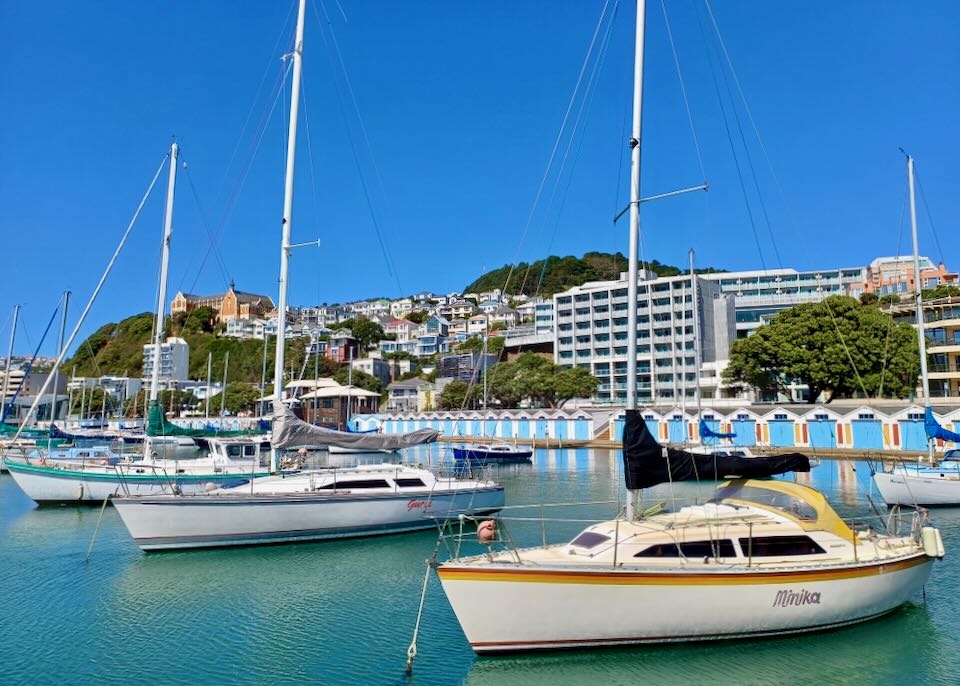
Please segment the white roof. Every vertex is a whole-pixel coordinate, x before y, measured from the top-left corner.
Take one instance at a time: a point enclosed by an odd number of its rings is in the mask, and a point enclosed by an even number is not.
[[[285,388],[289,389],[296,388],[307,388],[330,387],[337,387],[341,386],[338,382],[331,378],[319,378],[317,379],[305,379],[293,381],[286,384]]]
[[[317,398],[345,397],[349,395],[352,397],[380,397],[380,394],[375,392],[366,390],[355,386],[342,386],[338,385],[335,387],[326,387],[304,394],[299,398],[302,400]]]

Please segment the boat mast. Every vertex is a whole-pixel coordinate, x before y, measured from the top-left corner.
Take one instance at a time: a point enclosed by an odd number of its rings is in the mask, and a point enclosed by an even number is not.
[[[154,337],[153,356],[153,362],[148,409],[148,422],[150,408],[157,403],[159,391],[159,383],[161,360],[161,351],[169,259],[170,245],[172,233],[172,224],[178,153],[179,149],[177,144],[173,143],[170,148],[169,159],[169,171],[164,223],[164,230],[161,253],[160,278],[159,285]],[[144,450],[144,456],[150,455],[150,437],[145,435]]]
[[[0,408],[0,422],[5,422],[7,413],[7,395],[9,387],[9,382],[11,370],[13,350],[20,308],[20,304],[15,304],[13,314],[11,332],[9,341],[3,385],[2,390],[2,399],[0,399],[0,404],[2,404],[2,408]]]
[[[229,351],[225,352],[223,381],[221,398],[220,418],[224,417],[227,383],[229,359]],[[221,427],[222,429],[222,422]]]
[[[354,350],[351,345],[349,348],[348,375],[348,389],[345,424],[345,430],[349,430],[349,422],[351,410],[352,398],[352,378]]]
[[[631,150],[631,161],[628,283],[628,324],[627,387],[626,404],[627,410],[637,410],[637,318],[638,296],[638,265],[641,139],[643,79],[645,0],[637,0],[632,131],[629,143]],[[635,517],[636,491],[632,490],[628,492],[626,514],[629,521]]]
[[[302,54],[306,5],[306,0],[299,0],[298,17],[293,51],[290,55],[293,61],[290,113],[288,136],[287,158],[285,178],[279,285],[277,338],[275,362],[274,403],[282,402],[285,339],[288,277],[288,265],[291,248],[291,233],[293,202],[294,174],[297,136],[297,126],[302,67]],[[276,473],[279,469],[282,453],[280,449],[272,450],[271,471]]]
[[[69,301],[71,295],[71,291],[65,290],[63,296],[63,310],[62,310],[57,352],[58,356],[62,355],[64,344],[66,331]],[[56,386],[51,403],[51,422],[58,420],[57,413]],[[68,398],[68,404],[65,419],[69,417],[70,409],[70,401]],[[51,447],[48,442],[48,450]]]
[[[700,377],[700,368],[701,364],[699,340],[700,336],[699,303],[697,279],[694,268],[694,250],[690,248],[689,255],[689,263],[692,291],[693,331],[693,345],[695,372],[695,385],[697,421],[698,425],[701,419],[702,407]],[[701,444],[703,443],[703,439],[701,435]]]
[[[207,376],[206,379],[205,406],[205,418],[208,422],[211,414],[209,414],[210,398],[211,379],[212,371],[212,352],[208,352]]]
[[[922,305],[922,284],[919,257],[918,235],[916,213],[915,188],[914,161],[912,157],[907,155],[907,163],[912,237],[915,290],[915,302],[922,385],[922,390],[925,407],[931,407],[926,348],[924,320]],[[928,456],[932,461],[934,449],[934,439],[927,437]]]

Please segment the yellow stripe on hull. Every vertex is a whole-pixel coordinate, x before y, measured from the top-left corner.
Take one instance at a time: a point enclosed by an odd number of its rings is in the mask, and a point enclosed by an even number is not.
[[[767,572],[704,573],[614,572],[577,572],[556,570],[536,571],[440,566],[437,571],[442,581],[474,581],[567,584],[676,586],[693,585],[742,585],[794,583],[806,581],[825,581],[866,577],[899,571],[926,563],[929,559],[923,552],[913,557],[895,562],[872,563],[848,568],[822,570],[810,569],[780,572],[771,571]]]

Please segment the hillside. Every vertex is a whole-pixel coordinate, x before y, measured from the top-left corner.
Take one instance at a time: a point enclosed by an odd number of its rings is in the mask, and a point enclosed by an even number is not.
[[[212,353],[213,378],[217,380],[222,379],[224,359],[229,351],[228,379],[232,382],[260,383],[263,354],[263,342],[256,340],[241,340],[217,336],[212,311],[207,308],[198,308],[185,317],[181,315],[168,318],[165,323],[165,334],[183,337],[190,346],[189,378],[206,379],[208,353]],[[142,313],[127,318],[118,323],[106,323],[79,345],[73,358],[64,362],[64,373],[80,376],[120,375],[141,376],[143,367],[143,346],[151,340],[154,314]],[[286,355],[287,364],[299,372],[305,354],[304,343],[300,340],[288,340]],[[274,343],[271,339],[267,355],[267,379],[273,379]]]
[[[620,253],[587,252],[581,259],[574,256],[550,256],[544,260],[539,260],[531,264],[522,262],[515,266],[509,283],[504,287],[512,265],[507,265],[482,275],[466,287],[464,292],[479,292],[502,288],[506,293],[548,296],[589,281],[618,279],[621,273],[627,271],[627,258]],[[675,276],[685,270],[653,260],[643,263],[645,267],[662,276]],[[713,268],[697,269],[698,273],[711,273],[722,271]]]

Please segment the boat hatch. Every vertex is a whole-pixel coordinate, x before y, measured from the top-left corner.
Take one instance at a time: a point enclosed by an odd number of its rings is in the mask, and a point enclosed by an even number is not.
[[[612,537],[591,531],[584,531],[569,544],[573,547],[577,547],[585,549],[592,549],[603,543],[610,541]]]

